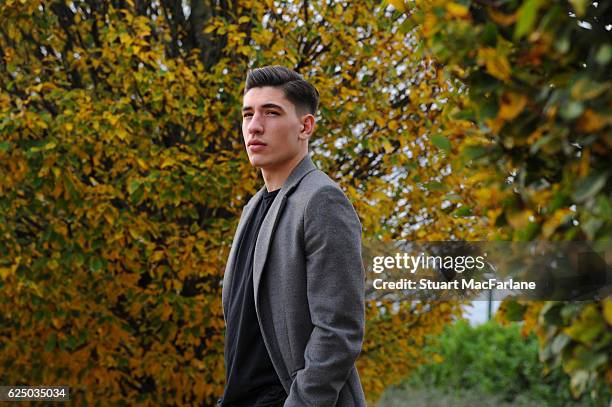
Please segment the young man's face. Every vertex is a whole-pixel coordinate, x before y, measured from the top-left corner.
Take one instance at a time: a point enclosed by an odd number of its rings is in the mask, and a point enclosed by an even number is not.
[[[293,103],[286,99],[282,89],[273,87],[260,87],[251,89],[243,96],[242,123],[242,132],[248,156],[251,163],[254,167],[272,170],[291,160],[303,151],[308,135],[303,133],[303,125],[295,110]]]

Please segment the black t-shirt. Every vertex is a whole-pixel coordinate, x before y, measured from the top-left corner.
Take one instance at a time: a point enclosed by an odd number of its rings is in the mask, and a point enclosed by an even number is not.
[[[253,259],[256,240],[263,220],[279,190],[270,192],[266,191],[249,220],[242,238],[239,244],[232,281],[230,281],[229,302],[226,318],[227,323],[225,341],[226,388],[220,406],[278,407],[282,406],[287,395],[275,371],[264,343],[256,315],[253,289]]]

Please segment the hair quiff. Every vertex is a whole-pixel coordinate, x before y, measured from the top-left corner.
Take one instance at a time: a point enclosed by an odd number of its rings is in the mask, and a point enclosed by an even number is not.
[[[319,93],[315,87],[304,79],[300,74],[283,66],[277,65],[250,69],[247,73],[246,84],[244,94],[253,88],[269,86],[281,88],[286,98],[295,105],[296,113],[300,115],[309,113],[315,116],[319,103]]]

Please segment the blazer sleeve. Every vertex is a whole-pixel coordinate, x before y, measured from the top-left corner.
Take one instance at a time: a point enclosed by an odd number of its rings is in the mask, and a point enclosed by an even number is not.
[[[285,407],[306,406],[335,406],[341,390],[361,351],[365,324],[365,307],[364,303],[365,277],[361,254],[361,224],[355,211],[348,199],[338,187],[330,185],[321,188],[314,194],[306,205],[304,215],[304,239],[306,258],[306,279],[308,303],[313,328],[304,353],[305,365],[296,375],[285,403]]]

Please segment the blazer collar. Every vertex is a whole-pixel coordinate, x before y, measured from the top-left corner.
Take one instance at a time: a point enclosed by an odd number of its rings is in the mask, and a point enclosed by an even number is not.
[[[253,281],[255,304],[256,311],[258,312],[258,295],[261,278],[268,253],[275,229],[286,203],[287,198],[297,187],[302,179],[309,173],[317,169],[314,165],[308,153],[298,164],[293,170],[281,188],[262,223],[257,239],[255,249],[253,263]],[[265,185],[258,193],[261,197],[265,189]],[[259,197],[254,203],[258,202]]]
[[[287,179],[284,183],[279,194],[284,195],[290,195],[297,186],[304,176],[310,172],[316,170],[316,168],[311,159],[308,153],[298,164],[293,170]]]
[[[295,189],[303,177],[310,172],[317,169],[314,164],[309,154],[307,154],[292,171],[284,183],[279,192],[281,198],[292,193]],[[253,197],[249,202],[247,206],[257,204],[266,190],[265,184]]]

